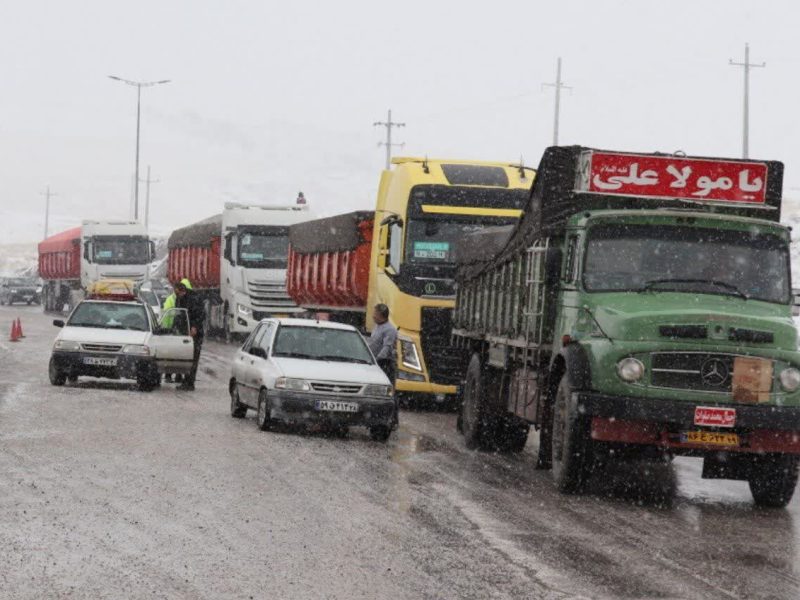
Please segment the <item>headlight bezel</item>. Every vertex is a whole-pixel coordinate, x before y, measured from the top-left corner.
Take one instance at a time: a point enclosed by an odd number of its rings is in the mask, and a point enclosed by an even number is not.
[[[248,317],[253,317],[253,309],[245,305],[237,303],[237,312],[239,316]]]
[[[399,337],[401,358],[402,365],[407,368],[420,372],[422,371],[420,356],[415,342],[409,338]]]
[[[275,388],[288,391],[292,391],[307,392],[311,391],[311,386],[308,380],[299,378],[283,377],[278,377],[275,382]]]
[[[377,384],[367,384],[364,388],[363,395],[367,396],[384,397],[391,397],[393,394],[393,388],[391,385]]]
[[[644,377],[646,370],[644,363],[640,360],[634,357],[629,356],[623,358],[616,363],[616,371],[618,376],[622,381],[633,384],[641,382]]]
[[[788,393],[793,393],[800,389],[800,370],[794,367],[787,367],[780,372],[779,377],[781,388]],[[787,382],[787,378],[794,377],[794,381]]]
[[[81,345],[79,342],[70,340],[63,340],[59,339],[55,341],[53,348],[55,350],[70,352],[76,352],[81,350]]]
[[[150,356],[150,349],[147,345],[139,344],[128,344],[122,347],[122,354],[133,356]]]

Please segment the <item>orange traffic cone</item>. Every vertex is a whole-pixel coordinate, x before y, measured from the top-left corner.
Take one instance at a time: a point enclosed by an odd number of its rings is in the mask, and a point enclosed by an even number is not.
[[[19,331],[17,327],[17,323],[16,321],[12,321],[11,331],[10,336],[10,342],[18,342],[20,338],[19,333]]]
[[[20,340],[25,338],[21,322],[21,318],[17,318],[17,327]]]

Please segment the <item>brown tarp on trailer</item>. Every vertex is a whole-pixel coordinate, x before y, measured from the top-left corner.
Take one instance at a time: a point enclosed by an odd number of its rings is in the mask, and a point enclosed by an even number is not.
[[[360,225],[367,221],[372,221],[375,215],[374,211],[357,211],[349,213],[305,222],[294,225],[289,228],[289,239],[292,251],[301,254],[309,254],[331,252],[346,252],[354,250],[365,241],[362,235]]]

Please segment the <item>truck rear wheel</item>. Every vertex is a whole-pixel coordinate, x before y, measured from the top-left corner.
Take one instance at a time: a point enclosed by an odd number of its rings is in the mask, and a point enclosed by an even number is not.
[[[577,414],[577,408],[572,401],[572,392],[568,377],[564,374],[557,389],[552,410],[552,470],[554,481],[559,491],[572,494],[580,490],[591,471],[592,466],[591,455],[591,443],[589,435],[589,421]]]
[[[473,354],[468,366],[461,410],[461,426],[467,448],[472,449],[492,449],[495,443],[497,425],[496,420],[488,408],[485,401],[486,391],[489,385],[490,374],[482,366],[479,354]]]
[[[800,457],[793,455],[770,454],[770,455],[754,457],[751,467],[752,471],[748,479],[750,489],[756,504],[761,507],[784,508],[791,500],[798,481],[798,470],[800,466]]]

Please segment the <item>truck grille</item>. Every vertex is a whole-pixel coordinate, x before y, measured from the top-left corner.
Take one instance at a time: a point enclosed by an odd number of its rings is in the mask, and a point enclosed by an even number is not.
[[[249,281],[248,287],[254,309],[279,310],[283,308],[288,309],[296,309],[297,306],[287,293],[285,282],[255,281]]]
[[[122,348],[122,345],[102,344],[98,344],[84,343],[80,345],[84,351],[92,352],[115,353],[120,352]]]
[[[124,279],[138,281],[136,282],[142,281],[146,278],[144,273],[125,272],[117,273],[108,273],[100,272],[99,275],[101,279]]]
[[[652,353],[651,358],[651,385],[658,387],[726,393],[731,393],[735,355],[704,353],[676,353]]]
[[[450,342],[452,327],[452,308],[422,308],[421,321],[421,342],[424,359],[431,382],[446,385],[459,385],[465,368],[465,356],[463,352],[450,346]]]
[[[325,393],[335,394],[354,395],[359,393],[363,386],[359,385],[339,384],[334,383],[312,382],[311,386],[314,391]]]

